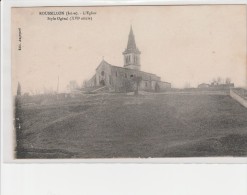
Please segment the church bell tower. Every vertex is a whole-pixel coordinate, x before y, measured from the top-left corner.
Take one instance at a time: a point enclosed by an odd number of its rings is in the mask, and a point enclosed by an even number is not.
[[[124,68],[134,69],[136,70],[140,70],[140,55],[141,53],[137,47],[135,42],[135,38],[133,33],[132,26],[131,26],[129,35],[128,40],[127,47],[123,53],[124,57]]]

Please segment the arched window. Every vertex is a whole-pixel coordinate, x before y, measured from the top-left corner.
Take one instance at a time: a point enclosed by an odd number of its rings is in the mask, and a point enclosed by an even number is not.
[[[101,75],[104,76],[104,71],[103,72],[102,70]]]

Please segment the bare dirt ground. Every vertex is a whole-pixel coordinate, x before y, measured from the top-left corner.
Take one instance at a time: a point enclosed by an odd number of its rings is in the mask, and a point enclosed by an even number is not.
[[[94,94],[80,96],[75,98],[52,101],[42,101],[37,104],[33,104],[21,103],[19,115],[21,126],[17,131],[21,132],[18,142],[17,153],[17,158],[127,158],[132,157],[136,158],[159,157],[191,157],[214,156],[247,156],[247,109],[242,106],[226,95],[206,94],[199,94],[195,95],[187,94],[148,94],[135,96],[131,95],[115,94]]]

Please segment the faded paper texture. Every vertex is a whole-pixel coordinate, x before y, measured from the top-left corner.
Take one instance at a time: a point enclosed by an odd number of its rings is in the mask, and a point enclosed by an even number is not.
[[[46,7],[12,8],[12,91],[15,102],[14,114],[16,130],[16,158],[145,158],[221,156],[247,156],[247,138],[246,45],[246,5],[192,5],[190,6],[128,6],[82,7]]]

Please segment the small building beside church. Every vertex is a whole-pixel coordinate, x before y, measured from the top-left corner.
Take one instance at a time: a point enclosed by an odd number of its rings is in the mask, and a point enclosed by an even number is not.
[[[107,62],[103,59],[96,69],[96,73],[91,79],[86,82],[86,87],[94,87],[105,86],[110,90],[108,91],[123,92],[134,91],[138,85],[139,90],[148,91],[163,91],[171,88],[171,83],[166,82],[162,81],[160,77],[154,74],[142,71],[141,70],[140,55],[141,53],[136,45],[135,39],[133,31],[131,27],[128,39],[127,47],[123,53],[124,59],[124,65],[123,67],[112,65]]]
[[[206,88],[209,88],[210,86],[210,85],[206,83],[201,83],[203,84],[199,84],[198,87],[199,88],[204,88],[202,89]]]

